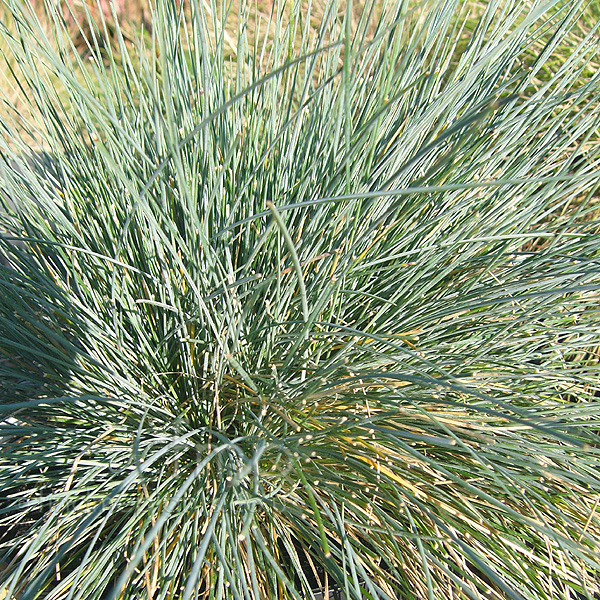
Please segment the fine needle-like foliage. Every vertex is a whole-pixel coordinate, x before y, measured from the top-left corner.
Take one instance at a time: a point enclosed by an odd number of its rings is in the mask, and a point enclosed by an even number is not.
[[[3,0],[2,49],[7,81],[1,114],[0,423],[0,597],[17,600],[150,599],[314,599],[338,590],[347,599],[595,600],[600,592],[600,409],[598,380],[600,252],[597,193],[600,184],[598,34],[579,1],[490,0],[481,8],[455,0],[348,3],[276,2],[265,20],[250,5],[160,0],[151,8],[151,29],[133,41],[102,21],[86,26],[87,51],[74,43],[64,11],[48,0],[44,18],[22,0]]]

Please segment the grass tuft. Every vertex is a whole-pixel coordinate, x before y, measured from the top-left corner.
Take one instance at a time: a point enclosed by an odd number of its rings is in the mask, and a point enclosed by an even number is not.
[[[598,30],[584,2],[489,0],[482,8],[454,0],[318,4],[276,2],[265,20],[253,7],[191,0],[155,2],[150,9],[150,31],[123,35],[119,20],[88,11],[84,50],[69,34],[71,25],[50,1],[43,23],[27,1],[2,0],[1,45],[9,81],[0,118],[0,438],[0,597],[26,599],[314,599],[336,588],[349,599],[589,599],[600,595],[599,356],[600,238],[598,228],[600,86]]]

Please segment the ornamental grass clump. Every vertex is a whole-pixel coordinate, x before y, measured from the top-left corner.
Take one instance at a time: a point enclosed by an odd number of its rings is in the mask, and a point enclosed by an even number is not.
[[[49,1],[43,21],[25,1],[3,0],[2,44],[7,82],[1,115],[0,424],[0,597],[19,599],[317,599],[335,590],[347,599],[597,599],[600,592],[600,406],[598,395],[600,244],[598,216],[600,96],[598,26],[587,27],[583,2],[490,0],[483,7],[454,1],[279,4],[263,17],[244,2],[237,8],[195,0],[155,2],[151,29],[132,42],[102,21],[88,24],[85,50],[73,42],[61,9]]]

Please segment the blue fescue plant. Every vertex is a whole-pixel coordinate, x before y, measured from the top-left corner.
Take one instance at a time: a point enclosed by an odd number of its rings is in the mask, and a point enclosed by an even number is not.
[[[48,0],[44,20],[25,1],[3,0],[2,47],[7,82],[1,114],[0,424],[0,596],[16,600],[143,599],[313,599],[336,593],[350,599],[595,599],[600,592],[599,349],[600,236],[598,218],[600,95],[598,26],[583,27],[586,6],[579,1],[489,0],[483,6],[452,0],[276,3],[264,19],[246,2],[231,6],[198,0],[154,2],[151,28],[133,42],[100,21],[86,28],[87,50],[74,46],[62,8]]]

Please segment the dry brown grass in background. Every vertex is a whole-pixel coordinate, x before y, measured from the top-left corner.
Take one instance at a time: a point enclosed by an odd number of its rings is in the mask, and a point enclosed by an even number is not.
[[[64,0],[60,2],[63,16],[72,32],[75,39],[82,43],[86,42],[83,37],[90,31],[90,20],[99,23],[104,20],[109,31],[114,30],[114,20],[115,16],[119,19],[119,23],[123,24],[125,29],[138,28],[142,25],[147,28],[151,27],[150,8],[147,0]],[[37,14],[45,17],[46,11],[43,0],[30,0]]]

